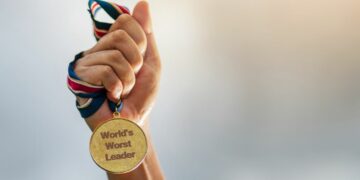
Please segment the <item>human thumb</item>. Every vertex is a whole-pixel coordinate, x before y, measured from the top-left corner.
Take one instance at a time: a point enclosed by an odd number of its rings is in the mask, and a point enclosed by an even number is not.
[[[133,17],[136,19],[143,29],[146,35],[147,39],[147,48],[144,59],[145,59],[144,63],[153,63],[157,64],[157,62],[146,62],[148,58],[149,59],[159,59],[158,54],[157,48],[153,32],[152,25],[151,15],[148,1],[144,0],[140,0],[136,5],[133,12]],[[152,61],[150,60],[149,60],[147,61]]]
[[[138,22],[142,27],[145,33],[148,34],[152,33],[152,25],[150,12],[149,7],[149,5],[147,1],[141,0],[136,5],[133,12],[133,16]]]

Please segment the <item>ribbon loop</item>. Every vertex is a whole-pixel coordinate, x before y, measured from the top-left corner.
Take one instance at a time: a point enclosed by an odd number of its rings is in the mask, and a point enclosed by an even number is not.
[[[112,24],[111,23],[101,22],[97,20],[96,19],[96,15],[98,14],[99,10],[103,9],[113,20],[115,20],[122,14],[130,14],[129,10],[125,6],[121,6],[112,2],[108,2],[100,0],[89,0],[88,4],[89,10],[90,15],[93,22],[94,35],[96,39],[97,40],[98,40],[102,37],[107,34]]]

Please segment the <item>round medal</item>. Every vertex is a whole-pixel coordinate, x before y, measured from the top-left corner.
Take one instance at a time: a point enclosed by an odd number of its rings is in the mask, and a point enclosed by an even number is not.
[[[129,120],[114,116],[114,118],[104,123],[94,130],[90,142],[90,152],[93,159],[98,166],[107,171],[113,173],[120,174],[132,171],[142,162],[145,157],[148,148],[147,144],[147,140],[145,134],[141,128],[134,122]]]

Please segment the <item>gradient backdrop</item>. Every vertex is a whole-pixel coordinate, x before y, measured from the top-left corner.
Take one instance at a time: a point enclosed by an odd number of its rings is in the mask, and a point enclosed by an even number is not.
[[[153,137],[163,169],[169,180],[360,180],[360,1],[355,0],[187,0],[151,0],[155,30],[163,62],[162,82],[157,104],[151,115]],[[88,150],[88,144],[91,133],[75,108],[73,95],[67,90],[65,83],[67,63],[72,59],[74,54],[95,44],[92,34],[91,23],[88,13],[86,0],[70,0],[60,1],[38,0],[10,1],[0,0],[1,39],[0,44],[0,114],[1,118],[0,135],[0,180],[94,180],[105,179],[105,173],[93,163]],[[131,8],[135,1],[127,2]]]

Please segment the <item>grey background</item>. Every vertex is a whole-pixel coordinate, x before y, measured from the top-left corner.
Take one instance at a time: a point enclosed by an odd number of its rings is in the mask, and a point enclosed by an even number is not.
[[[163,62],[163,71],[160,91],[156,106],[151,115],[153,139],[165,174],[170,179],[278,180],[355,180],[360,179],[360,82],[360,2],[356,0],[305,0],[301,1],[285,0],[183,0],[179,1],[151,0],[155,30]],[[21,1],[1,1],[0,12],[1,27],[0,54],[0,111],[1,115],[0,138],[0,179],[13,180],[40,180],[81,179],[92,180],[105,179],[105,173],[92,162],[88,150],[88,143],[91,133],[74,106],[74,99],[65,86],[66,68],[75,53],[90,47],[95,43],[91,30],[91,23],[86,10],[86,0],[47,1],[43,0]]]

